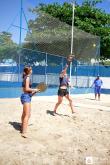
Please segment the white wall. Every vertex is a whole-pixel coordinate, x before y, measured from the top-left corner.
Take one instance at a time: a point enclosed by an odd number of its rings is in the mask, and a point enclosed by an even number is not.
[[[47,82],[47,84],[54,85],[59,85],[59,74],[50,74],[46,75],[32,75],[32,82],[35,83],[43,82]],[[79,76],[78,76],[72,76],[71,83],[73,86],[84,87],[89,87],[91,86],[93,82],[96,77]],[[5,81],[18,82],[18,74],[6,74],[0,73],[0,81]],[[103,82],[103,86],[101,87],[108,89],[110,89],[110,78],[108,77],[101,77],[101,78]],[[20,82],[22,82],[22,75],[20,75]]]

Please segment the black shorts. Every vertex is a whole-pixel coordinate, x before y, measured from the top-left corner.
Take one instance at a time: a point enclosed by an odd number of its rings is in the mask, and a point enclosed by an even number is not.
[[[63,96],[61,97],[68,95],[69,93],[67,89],[63,89],[59,88],[58,92],[58,96]]]

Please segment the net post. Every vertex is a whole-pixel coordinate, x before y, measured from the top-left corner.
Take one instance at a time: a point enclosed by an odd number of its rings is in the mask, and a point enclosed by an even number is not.
[[[46,52],[45,59],[45,82],[47,86],[47,54]]]
[[[20,32],[19,37],[19,45],[20,49],[19,53],[18,66],[18,82],[20,82],[20,66],[21,58],[20,60],[21,56],[21,51],[22,43],[21,45],[22,35],[22,18],[23,4],[23,0],[21,0],[21,4],[20,15],[20,29],[19,34]]]
[[[74,29],[74,16],[75,4],[73,0],[72,7],[72,23],[71,36],[71,56],[73,53],[73,43]],[[72,67],[72,60],[70,63],[70,74],[69,72],[70,76],[70,83],[71,85],[71,81]],[[69,89],[69,95],[70,93],[70,87]]]

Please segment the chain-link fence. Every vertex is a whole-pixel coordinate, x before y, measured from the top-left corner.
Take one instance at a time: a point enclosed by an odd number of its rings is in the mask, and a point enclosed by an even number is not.
[[[16,25],[13,26],[14,22],[13,21],[12,28],[15,28],[14,33],[17,32],[18,34],[18,28],[22,34],[24,30],[26,31],[26,35],[23,41],[18,44],[13,41],[12,38],[13,34],[11,30],[11,25],[7,32],[2,32],[0,35],[0,82],[14,82],[21,83],[22,79],[22,72],[25,65],[29,65],[33,67],[33,74],[32,79],[33,83],[39,83],[40,81],[44,81],[50,85],[59,85],[59,74],[64,67],[66,63],[66,57],[70,54],[71,50],[71,40],[72,36],[71,31],[72,27],[56,18],[49,15],[36,9],[36,17],[32,20],[29,21],[25,20],[27,22],[28,28],[26,29],[23,28]],[[73,36],[73,54],[76,56],[72,64],[72,82],[75,86],[88,87],[90,86],[90,77],[93,76],[93,77],[100,73],[99,70],[100,47],[100,38],[85,32],[74,27]],[[68,68],[68,74],[71,72]]]

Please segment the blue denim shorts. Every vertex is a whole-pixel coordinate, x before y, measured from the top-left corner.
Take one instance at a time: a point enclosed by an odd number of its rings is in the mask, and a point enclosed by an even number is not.
[[[32,94],[30,93],[24,93],[22,94],[20,100],[21,98],[21,102],[22,104],[26,103],[30,103],[31,102]]]
[[[96,86],[95,88],[95,92],[94,90],[95,94],[100,94],[101,92],[101,87],[100,86]]]

